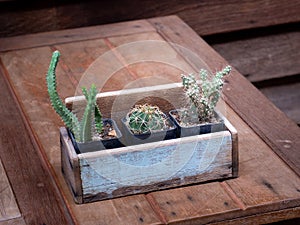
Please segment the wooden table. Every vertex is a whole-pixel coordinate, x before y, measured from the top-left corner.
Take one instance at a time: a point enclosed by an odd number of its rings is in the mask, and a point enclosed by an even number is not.
[[[181,72],[192,72],[199,69],[199,63],[185,53],[187,49],[195,54],[213,71],[219,70],[228,63],[212,49],[189,27],[176,16],[164,17],[107,25],[36,34],[0,39],[0,83],[1,87],[0,102],[1,111],[0,154],[3,168],[0,163],[0,225],[9,224],[150,224],[200,224],[204,223],[223,224],[245,224],[266,223],[300,217],[300,129],[272,104],[235,69],[227,79],[221,105],[231,123],[235,126],[239,133],[240,169],[238,178],[224,181],[201,184],[80,205],[75,204],[61,172],[59,133],[59,127],[64,125],[52,109],[49,102],[46,88],[45,77],[52,51],[58,49],[62,55],[57,71],[59,92],[62,98],[74,95],[76,89],[81,83],[80,79],[93,62],[111,49],[113,63],[122,64],[122,68],[109,76],[109,80],[102,86],[101,91],[122,90],[129,82],[134,88],[171,82],[179,82]],[[166,41],[166,48],[143,52],[141,48],[139,54],[156,54],[166,56],[173,60],[172,65],[163,63],[147,61],[129,64],[128,59],[118,47],[128,43],[147,40]],[[103,80],[104,72],[97,74],[99,81]],[[150,79],[157,75],[162,79]]]

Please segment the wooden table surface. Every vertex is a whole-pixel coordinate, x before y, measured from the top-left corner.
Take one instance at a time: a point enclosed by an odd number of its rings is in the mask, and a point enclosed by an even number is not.
[[[106,25],[20,36],[0,39],[0,105],[1,109],[0,140],[0,225],[13,224],[150,224],[246,224],[267,223],[300,217],[300,129],[270,102],[235,69],[227,79],[220,107],[237,130],[239,135],[239,178],[201,184],[79,205],[75,203],[61,173],[59,129],[63,124],[51,107],[47,94],[45,78],[52,52],[57,49],[62,55],[57,71],[58,90],[62,98],[73,96],[77,89],[82,83],[89,82],[89,76],[85,73],[97,59],[109,52],[111,57],[106,68],[112,63],[121,65],[121,69],[115,71],[107,76],[107,71],[97,71],[94,82],[101,87],[101,92],[122,89],[130,87],[141,87],[165,83],[180,82],[180,73],[198,71],[201,60],[210,70],[215,71],[224,67],[228,63],[199,37],[195,32],[176,16],[164,17]],[[122,44],[148,42],[151,40],[165,43],[163,48],[155,48],[144,51],[135,46],[122,52]],[[154,55],[163,61],[141,61],[133,63],[132,59],[126,55],[130,50],[142,56]]]

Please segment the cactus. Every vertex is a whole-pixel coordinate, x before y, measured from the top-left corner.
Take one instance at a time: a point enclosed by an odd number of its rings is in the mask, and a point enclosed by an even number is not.
[[[167,128],[166,121],[166,117],[164,113],[156,106],[154,106],[147,104],[143,104],[145,105],[137,105],[133,108],[130,111],[127,115],[127,124],[131,130],[134,134],[143,134],[158,130],[164,130]]]
[[[208,79],[208,75],[205,69],[200,70],[199,74],[201,81],[200,85],[198,85],[194,74],[184,75],[181,76],[184,89],[185,93],[188,98],[189,104],[188,108],[179,112],[181,120],[185,123],[196,123],[209,122],[213,115],[214,109],[221,95],[220,93],[222,89],[224,83],[223,78],[224,76],[229,74],[231,70],[231,66],[227,66],[221,71],[217,72],[215,76],[210,80]]]
[[[85,88],[82,88],[82,91],[85,97],[87,102],[82,119],[80,122],[76,115],[67,108],[60,98],[57,92],[56,75],[55,71],[59,60],[60,54],[58,50],[53,53],[46,78],[47,84],[48,92],[52,106],[56,112],[62,119],[66,126],[71,130],[77,142],[86,142],[91,141],[93,136],[95,132],[101,133],[103,125],[101,113],[96,103],[96,98],[97,90],[95,85],[92,85],[89,91]],[[95,126],[95,129],[92,127]]]

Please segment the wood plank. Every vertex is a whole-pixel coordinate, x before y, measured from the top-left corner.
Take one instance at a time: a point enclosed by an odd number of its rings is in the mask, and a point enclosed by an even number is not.
[[[235,114],[228,112],[228,118],[238,131],[239,137],[240,148],[240,165],[239,178],[226,181],[227,183],[238,197],[245,205],[250,212],[256,208],[257,213],[274,210],[279,210],[285,208],[297,206],[300,202],[300,193],[298,189],[300,186],[300,178],[282,161],[280,159],[262,139],[252,130]]]
[[[135,81],[126,86],[126,88],[133,88],[147,86],[152,86],[160,84],[164,84],[177,82],[181,82],[180,74],[189,72],[192,68],[181,58],[178,55],[170,45],[159,35],[155,32],[148,32],[148,33],[129,35],[108,38],[108,41],[115,50],[128,70],[135,77]]]
[[[183,2],[152,0],[143,1],[135,0],[129,1],[118,1],[116,6],[116,2],[108,1],[95,1],[73,2],[63,3],[59,1],[55,2],[39,2],[39,4],[14,3],[3,5],[0,15],[0,27],[2,27],[0,35],[5,36],[10,36],[28,33],[40,32],[48,30],[56,30],[77,27],[81,27],[99,24],[105,24],[138,19],[177,14],[187,23],[200,35],[204,35],[230,31],[270,26],[278,24],[285,24],[300,21],[299,1],[289,0],[284,1],[278,0],[269,1],[269,0],[242,1],[234,0],[224,2],[219,0],[207,0],[203,1],[187,0]]]
[[[244,224],[242,225],[262,224],[267,224],[271,223],[283,225],[289,225],[298,224],[300,220],[299,217],[300,213],[300,207],[296,207],[290,209],[280,210],[272,212],[262,214],[258,214],[251,216],[240,218],[214,223],[210,224],[213,225],[237,225]],[[299,218],[297,219],[289,221],[290,219],[294,219],[295,218]]]
[[[115,54],[115,51],[110,48],[104,39],[94,39],[96,40],[83,41],[77,42],[75,46],[74,43],[55,45],[54,48],[58,49],[61,53],[61,60],[59,63],[64,69],[67,75],[73,79],[72,83],[76,89],[73,95],[81,95],[81,87],[86,86],[88,89],[92,83],[96,84],[99,92],[109,91],[119,89],[123,89],[128,83],[133,82],[133,78],[124,65],[120,62]]]
[[[279,85],[267,87],[260,88],[260,91],[271,101],[290,118],[298,124],[300,124],[300,103],[299,105],[300,94],[299,89],[300,91],[300,82],[295,83],[282,85]]]
[[[298,51],[300,48],[300,31],[299,30],[294,30],[283,33],[268,34],[256,32],[255,36],[248,35],[248,38],[228,40],[223,43],[218,43],[214,44],[212,40],[209,42],[214,49],[242,74],[248,78],[251,82],[255,82],[282,77],[300,74],[300,52]],[[220,35],[219,38],[223,38]]]
[[[272,149],[276,153],[300,176],[300,154],[298,154],[298,150],[300,143],[300,129],[294,122],[290,120],[277,108],[260,92],[253,86],[249,82],[246,78],[233,69],[230,76],[226,79],[228,83],[223,90],[225,100],[248,124],[254,130],[255,130]],[[198,54],[201,59],[211,68],[221,68],[228,64],[224,59],[213,50],[189,27],[185,24],[176,16],[169,16],[171,17],[157,18],[149,20],[157,29],[157,30],[165,39],[183,46]],[[177,48],[179,52],[182,50]],[[249,109],[251,109],[251,113],[249,113]],[[189,62],[192,64],[195,62]]]
[[[147,196],[161,212],[166,224],[205,224],[224,219],[227,219],[230,214],[235,212],[237,213],[241,211],[239,206],[226,192],[218,182],[206,184],[197,185],[157,192],[150,193]]]
[[[78,220],[78,224],[90,225],[99,224],[103,225],[108,224],[128,224],[132,225],[147,224],[151,224],[155,225],[162,224],[145,198],[144,195],[136,195],[127,197],[119,198],[112,200],[103,201],[80,205],[76,205],[73,209],[76,216]]]
[[[30,126],[35,130],[34,135],[38,134],[42,137],[40,141],[43,146],[49,146],[49,151],[46,152],[50,162],[53,161],[60,156],[60,152],[55,151],[51,146],[51,144],[55,139],[59,144],[59,137],[58,133],[54,131],[52,135],[50,132],[57,129],[64,124],[51,107],[47,91],[45,79],[51,57],[51,50],[47,46],[42,48],[38,48],[18,51],[10,52],[0,55],[4,66],[7,71],[9,81],[15,93],[22,110],[25,114],[26,120],[30,121]],[[58,91],[59,95],[63,98],[74,95],[75,89],[68,77],[60,65],[58,65],[57,75]],[[54,139],[49,138],[50,134]],[[44,132],[45,130],[49,130],[49,132]]]
[[[18,201],[18,205],[26,223],[27,224],[72,224],[69,213],[64,207],[60,195],[55,188],[53,181],[47,168],[46,162],[43,161],[37,149],[37,146],[32,142],[27,129],[24,124],[22,117],[13,97],[8,87],[4,78],[4,72],[1,64],[0,71],[0,81],[1,89],[0,100],[1,116],[0,143],[0,156],[15,195]]]
[[[1,160],[0,161],[0,221],[2,221],[16,218],[21,216],[19,209],[16,202],[15,197],[11,188],[10,184],[3,166]]]
[[[70,42],[86,40],[116,36],[128,34],[133,33],[140,33],[149,31],[153,31],[153,27],[143,20],[138,20],[130,22],[125,22],[107,25],[86,27],[84,28],[78,28],[60,31],[55,31],[36,34],[30,34],[21,36],[17,36],[8,38],[0,38],[0,52],[14,50],[36,47],[46,46],[56,44],[66,43]]]
[[[14,219],[3,221],[0,222],[0,225],[26,225],[26,223],[24,219],[22,218],[17,218],[15,219]]]

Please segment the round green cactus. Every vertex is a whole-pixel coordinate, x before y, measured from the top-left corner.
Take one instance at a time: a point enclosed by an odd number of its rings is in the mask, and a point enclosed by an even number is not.
[[[133,108],[130,111],[127,115],[127,122],[130,129],[134,134],[143,134],[158,130],[164,130],[166,127],[166,117],[164,113],[157,106],[153,106],[148,104],[143,104],[145,105],[137,105]]]

